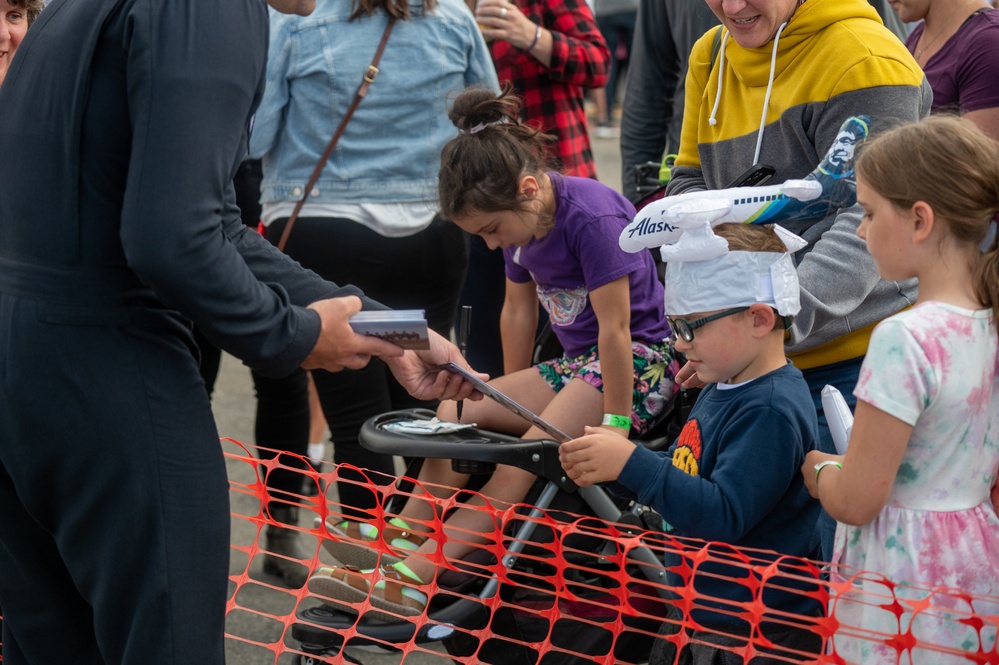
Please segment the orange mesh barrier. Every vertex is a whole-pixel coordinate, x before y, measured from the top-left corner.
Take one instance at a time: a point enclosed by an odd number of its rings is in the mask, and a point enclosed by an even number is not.
[[[233,534],[227,625],[227,658],[230,663],[263,664],[364,662],[545,664],[646,662],[654,644],[662,663],[684,663],[687,651],[710,646],[732,652],[746,663],[763,654],[769,663],[967,663],[999,665],[999,597],[977,597],[959,590],[897,584],[875,573],[838,569],[827,582],[822,563],[664,535],[633,515],[616,524],[556,508],[529,514],[532,506],[481,506],[500,526],[493,533],[448,535],[476,543],[476,556],[453,562],[439,554],[444,539],[441,519],[419,526],[432,530],[436,549],[426,556],[440,568],[438,579],[424,588],[431,598],[427,612],[385,623],[363,617],[371,609],[370,596],[352,605],[332,604],[304,589],[289,590],[261,572],[266,545],[264,505],[270,498],[259,475],[283,466],[278,458],[261,463],[252,446],[224,440],[230,475]],[[341,520],[341,508],[333,491],[290,499],[300,507],[299,536],[312,558],[299,562],[311,570],[337,563],[320,545],[333,537],[315,518]],[[380,499],[370,523],[380,529],[410,493],[394,487],[371,486]],[[768,604],[775,593],[829,610],[829,616],[806,616],[772,609]],[[722,580],[741,589],[744,597],[734,602],[702,592],[703,584]],[[526,524],[536,527],[527,547],[511,562],[509,553],[523,543],[514,533]],[[329,488],[339,479],[336,469],[326,473],[300,472],[319,486]],[[456,508],[464,493],[435,501],[444,512]],[[958,637],[947,645],[930,639],[943,627]],[[382,555],[394,552],[381,540],[375,547]],[[860,608],[868,611],[863,622],[854,621]],[[674,564],[667,569],[661,564],[665,556]],[[810,636],[815,652],[803,646]],[[789,631],[798,639],[785,641]]]

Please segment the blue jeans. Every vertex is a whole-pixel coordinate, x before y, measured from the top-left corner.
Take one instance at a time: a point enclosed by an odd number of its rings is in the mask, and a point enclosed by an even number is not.
[[[853,392],[858,379],[863,357],[853,359],[805,370],[802,373],[809,387],[817,413],[819,426],[819,449],[824,453],[836,454],[827,419],[823,411],[821,401],[821,392],[825,385],[832,385],[840,391],[851,409],[855,409],[856,401]],[[823,509],[820,514],[817,526],[822,560],[831,561],[836,523]]]

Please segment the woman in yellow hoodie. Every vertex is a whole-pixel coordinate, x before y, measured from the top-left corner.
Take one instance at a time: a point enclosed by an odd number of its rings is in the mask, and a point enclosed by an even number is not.
[[[896,36],[884,27],[877,13],[866,0],[706,0],[723,25],[708,32],[694,45],[686,81],[686,100],[680,149],[667,194],[725,187],[754,164],[769,164],[776,168],[773,182],[803,177],[813,170],[833,143],[845,118],[867,114],[874,132],[927,115],[932,95],[921,69]],[[795,256],[801,291],[801,310],[788,331],[786,349],[794,364],[803,371],[819,411],[822,450],[835,452],[821,409],[820,391],[827,383],[836,386],[850,401],[873,325],[915,302],[916,282],[889,282],[881,279],[863,241],[856,236],[862,212],[860,206],[829,210],[811,219],[783,224],[810,243]],[[830,556],[835,523],[825,515],[820,522],[824,558]]]

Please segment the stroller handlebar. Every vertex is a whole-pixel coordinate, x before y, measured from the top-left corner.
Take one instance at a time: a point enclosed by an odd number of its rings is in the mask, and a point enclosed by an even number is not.
[[[551,439],[522,440],[515,436],[471,428],[455,432],[427,435],[395,432],[384,429],[385,424],[402,420],[411,420],[415,417],[430,419],[436,414],[426,409],[408,409],[385,413],[370,419],[363,424],[359,435],[360,444],[366,449],[387,454],[414,457],[467,460],[512,466],[520,468],[554,483],[563,491],[574,492],[578,489],[574,482],[565,474],[558,460],[559,443]]]

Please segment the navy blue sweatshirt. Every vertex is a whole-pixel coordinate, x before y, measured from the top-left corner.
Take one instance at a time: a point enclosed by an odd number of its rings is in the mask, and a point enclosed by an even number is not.
[[[722,389],[710,384],[699,397],[677,442],[666,452],[654,452],[638,446],[619,477],[619,483],[633,493],[639,502],[657,510],[678,536],[714,541],[742,548],[772,550],[795,557],[811,558],[817,555],[816,523],[820,506],[807,492],[800,470],[807,452],[815,448],[818,437],[816,411],[801,373],[790,364],[738,387]],[[746,570],[711,562],[700,566],[695,582],[699,606],[724,607],[729,611],[740,611],[727,603],[702,602],[706,598],[745,602],[753,596],[746,585],[730,578],[746,577]],[[769,583],[762,596],[768,608],[812,616],[820,611],[820,603],[804,594],[775,591],[776,586],[787,585],[808,589],[808,585],[794,584],[786,580]],[[725,613],[694,611],[695,620],[707,625],[737,623],[737,619]],[[671,584],[684,585],[684,576],[676,567],[671,572]],[[667,555],[667,565],[673,567],[682,563],[677,556]],[[713,561],[732,549],[715,547]]]

